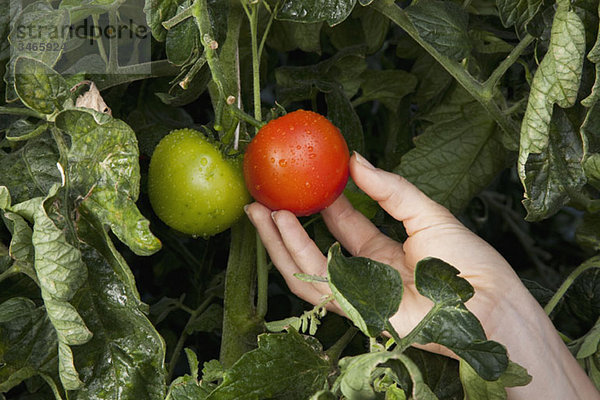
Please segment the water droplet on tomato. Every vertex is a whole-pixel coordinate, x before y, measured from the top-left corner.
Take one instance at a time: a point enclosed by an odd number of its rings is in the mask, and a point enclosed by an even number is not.
[[[271,157],[270,160],[271,163],[275,163],[275,158],[273,157]]]
[[[261,189],[261,185],[257,185],[259,184],[255,185],[255,189],[258,191],[262,190]]]
[[[283,159],[280,159],[278,163],[279,163],[279,166],[284,167],[287,165],[287,160]]]
[[[200,161],[200,164],[204,166],[206,166],[208,162],[209,161],[205,158],[207,157],[202,157]]]
[[[298,145],[297,144],[296,149],[300,150],[302,148],[300,147],[302,146]]]
[[[314,150],[313,146],[310,146],[310,144],[307,148],[309,152],[312,152]]]
[[[310,155],[309,153],[309,158],[312,159],[316,158],[316,154],[312,153]]]
[[[311,186],[310,182],[306,181],[308,182],[305,182],[305,186],[308,188],[312,187]]]

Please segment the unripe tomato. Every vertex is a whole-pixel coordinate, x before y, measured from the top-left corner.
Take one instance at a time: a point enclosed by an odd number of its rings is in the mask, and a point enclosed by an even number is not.
[[[288,210],[299,216],[306,216],[320,211],[330,205],[342,192],[347,182],[349,174],[349,153],[347,145],[340,131],[326,118],[314,112],[299,110],[271,121],[260,129],[247,148],[244,158],[244,175],[247,187],[254,199],[273,210]]]
[[[191,129],[181,129],[173,131],[163,138],[155,149],[150,162],[148,180],[148,191],[151,204],[158,217],[169,226],[183,233],[207,237],[226,230],[243,214],[243,206],[251,200],[243,181],[240,157],[232,158],[225,156],[199,132]]]

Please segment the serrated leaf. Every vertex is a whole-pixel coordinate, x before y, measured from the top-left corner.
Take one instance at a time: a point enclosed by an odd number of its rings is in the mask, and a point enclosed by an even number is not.
[[[263,334],[258,337],[258,348],[246,353],[225,373],[223,381],[207,399],[216,400],[234,399],[239,400],[256,400],[268,398],[292,400],[304,400],[307,395],[323,388],[331,368],[328,359],[322,351],[320,344],[313,337],[304,337],[291,328],[287,333],[277,334]]]
[[[469,283],[458,275],[459,271],[443,261],[435,258],[426,258],[417,263],[415,271],[415,284],[419,292],[433,301],[434,305],[417,331],[409,334],[416,337],[415,341],[420,344],[435,343],[441,344],[455,352],[458,356],[467,361],[477,372],[481,377],[487,380],[494,380],[501,376],[508,364],[506,349],[500,344],[486,339],[485,333],[479,321],[464,305],[464,301],[468,300],[473,294],[473,289]]]
[[[585,29],[582,22],[575,12],[568,10],[568,4],[560,3],[553,22],[549,48],[534,76],[529,96],[527,108],[522,122],[518,166],[518,171],[525,190],[525,199],[532,198],[526,180],[536,180],[532,175],[527,179],[526,166],[530,154],[548,151],[549,143],[549,134],[554,104],[563,108],[572,107],[575,103],[580,83],[585,47]]]
[[[312,23],[326,21],[330,27],[342,22],[349,16],[355,6],[356,0],[284,0],[276,17],[278,20],[294,21],[306,23]]]
[[[11,206],[11,197],[8,188],[5,186],[0,186],[0,210],[3,210]]]
[[[526,24],[537,14],[544,0],[496,0],[497,5],[501,21],[506,28],[514,25],[518,32],[524,32]]]
[[[413,25],[417,30],[421,38],[429,43],[439,52],[443,55],[455,60],[461,60],[469,55],[471,49],[471,45],[468,33],[468,13],[458,4],[451,2],[436,0],[422,0],[413,4],[406,8],[406,12]]]
[[[570,200],[569,192],[578,191],[587,182],[582,165],[583,153],[581,138],[575,127],[571,123],[563,110],[555,106],[549,129],[547,147],[538,153],[530,153],[524,167],[523,183],[526,191],[526,198],[522,201],[528,213],[525,219],[532,221],[543,219],[555,213]]]
[[[204,363],[202,371],[202,380],[208,382],[213,382],[222,379],[226,370],[224,366],[217,360],[211,360]]]
[[[292,327],[298,331],[300,331],[302,322],[299,317],[289,317],[284,319],[275,321],[265,322],[265,328],[271,332],[281,332],[288,329],[290,327]]]
[[[576,354],[576,359],[582,359],[591,356],[597,352],[600,342],[600,317],[595,324],[585,336],[579,339],[580,343],[579,348]]]
[[[361,84],[362,94],[360,98],[360,103],[377,100],[387,107],[392,112],[396,112],[402,98],[415,90],[418,81],[415,76],[402,70],[385,70],[381,71],[373,70],[366,70],[361,76],[362,80]]]
[[[510,361],[507,368],[497,380],[491,381],[482,379],[469,364],[462,360],[460,362],[460,378],[468,398],[486,400],[503,400],[507,399],[506,387],[526,386],[532,378],[523,367]]]
[[[189,349],[190,348],[186,348],[184,349],[192,377],[197,380],[198,378],[199,367],[199,363],[196,355],[193,350]]]
[[[353,257],[347,258],[342,255],[340,246],[338,242],[330,248],[328,255],[328,271],[329,285],[336,300],[345,313],[364,334],[371,337],[375,337],[383,331],[389,318],[397,312],[402,297],[403,289],[402,280],[398,271],[385,264],[361,257]]]
[[[588,107],[592,107],[600,98],[600,28],[597,35],[596,41],[593,47],[589,52],[587,56],[588,60],[595,64],[596,73],[595,82],[591,92],[589,96],[581,102],[584,106]],[[598,6],[598,15],[600,18],[600,3]]]
[[[56,125],[71,136],[71,147],[69,151],[69,178],[72,184],[84,198],[81,205],[100,217],[103,222],[110,226],[114,234],[134,252],[139,255],[149,255],[160,249],[160,241],[149,231],[149,221],[143,217],[135,204],[139,194],[140,173],[138,160],[139,155],[135,133],[127,124],[120,120],[88,110],[65,110],[56,117]],[[99,123],[95,118],[102,118]]]
[[[70,98],[70,90],[64,78],[49,66],[40,61],[30,58],[24,57],[20,57],[16,59],[14,67],[16,93],[24,104],[31,109],[47,115],[52,114],[59,110],[63,109],[65,104]]]
[[[447,100],[431,112],[426,118],[434,123],[415,139],[415,147],[403,156],[400,165],[393,170],[406,178],[435,200],[455,213],[460,212],[474,196],[486,187],[505,166],[506,151],[501,141],[498,127],[480,105],[461,89],[456,89]]]

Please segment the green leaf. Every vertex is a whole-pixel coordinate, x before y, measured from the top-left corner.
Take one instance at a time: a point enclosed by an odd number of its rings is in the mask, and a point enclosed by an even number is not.
[[[424,382],[422,374],[418,367],[410,358],[403,354],[399,354],[397,359],[402,363],[407,370],[411,378],[412,382],[412,398],[416,400],[438,400],[437,396],[432,392],[428,385]]]
[[[12,30],[8,37],[12,49],[11,58],[6,68],[4,79],[6,83],[6,101],[13,101],[17,99],[17,94],[14,89],[14,68],[15,62],[19,56],[29,57],[38,60],[51,67],[55,65],[62,54],[62,50],[58,51],[40,51],[30,45],[34,43],[43,43],[48,44],[55,48],[62,49],[68,35],[58,34],[65,26],[69,27],[69,13],[65,10],[54,9],[48,2],[38,1],[27,5],[16,17],[12,24]]]
[[[21,141],[28,140],[32,138],[36,137],[46,132],[48,128],[48,124],[44,122],[32,123],[26,120],[21,120],[16,121],[11,125],[6,133],[6,139],[10,141]]]
[[[412,66],[411,73],[418,77],[418,85],[414,97],[414,101],[422,112],[426,112],[429,110],[441,100],[453,82],[452,76],[431,56],[427,53],[422,53],[416,60]]]
[[[135,204],[139,194],[140,173],[138,160],[139,154],[135,134],[127,124],[120,120],[88,110],[65,110],[56,117],[56,125],[71,136],[71,146],[69,150],[69,178],[73,185],[84,199],[81,205],[99,216],[102,221],[109,225],[114,234],[134,252],[139,255],[149,255],[160,249],[160,241],[149,231],[149,221],[143,217]],[[102,119],[98,122],[95,118]]]
[[[186,64],[201,54],[203,50],[200,41],[198,28],[192,17],[187,19],[176,25],[166,33],[165,49],[168,60],[173,64],[179,66]],[[185,1],[178,6],[178,13],[190,5],[191,1]]]
[[[294,21],[306,23],[312,23],[326,21],[329,26],[333,26],[345,20],[351,14],[357,0],[284,0],[276,17],[278,20]]]
[[[423,381],[440,400],[464,399],[463,389],[460,383],[459,376],[459,363],[454,359],[412,347],[409,347],[403,354],[407,355],[414,363],[418,368],[422,376]]]
[[[298,400],[305,399],[307,395],[323,388],[330,373],[330,364],[319,343],[313,337],[304,337],[291,328],[287,333],[279,334],[263,334],[258,337],[258,348],[246,353],[225,373],[223,381],[208,398],[221,400],[232,399],[242,400],[251,399],[256,400],[269,398],[278,399]]]
[[[11,206],[11,197],[8,188],[5,186],[0,186],[0,209],[3,210]]]
[[[45,206],[46,202],[53,199],[57,190],[55,185],[47,198],[35,198],[29,201],[15,205],[12,210],[32,218],[34,223],[31,239],[34,249],[34,265],[46,311],[58,337],[58,353],[60,378],[64,388],[68,390],[79,389],[82,384],[74,367],[70,345],[80,345],[89,341],[92,335],[81,316],[76,309],[70,302],[76,293],[83,285],[87,278],[87,269],[81,258],[81,252],[69,243],[63,231],[57,227],[46,211]]]
[[[219,331],[222,329],[223,315],[223,306],[216,304],[212,304],[203,312],[188,325],[187,332],[189,334],[196,332],[208,332]]]
[[[57,343],[56,333],[43,307],[36,307],[32,300],[21,297],[14,297],[0,304],[0,361],[3,365],[0,369],[0,392],[6,392],[23,381],[41,372],[50,375],[57,375],[52,371],[56,371]]]
[[[188,375],[176,378],[173,382],[171,382],[167,396],[165,400],[203,400],[207,398],[211,391],[208,387],[202,386],[192,377]]]
[[[595,324],[589,332],[584,336],[577,340],[581,343],[578,346],[578,350],[576,354],[576,359],[582,359],[594,355],[598,350],[600,342],[600,317]]]
[[[350,101],[343,92],[341,87],[336,85],[329,91],[325,93],[325,98],[327,105],[327,117],[335,126],[339,128],[347,143],[350,151],[364,152],[364,135],[362,125],[360,120]]]
[[[338,242],[330,248],[328,255],[328,271],[329,285],[336,300],[347,315],[364,334],[374,338],[382,332],[389,318],[397,312],[403,293],[402,280],[398,271],[387,265],[366,258],[358,257],[347,258],[342,255],[340,246]]]
[[[313,65],[297,67],[288,66],[277,68],[275,72],[276,81],[278,85],[280,102],[285,105],[295,101],[308,100],[312,99],[318,92],[332,92],[340,83],[343,88],[343,92],[347,98],[351,98],[360,87],[360,75],[366,68],[364,52],[364,46],[348,48],[340,51],[330,58]]]
[[[14,204],[36,197],[46,196],[53,184],[62,182],[60,171],[57,167],[58,151],[54,142],[48,133],[26,141],[25,145],[8,154],[3,154],[0,150],[0,182],[9,189]]]
[[[506,27],[515,26],[518,32],[524,32],[526,26],[533,18],[537,13],[543,3],[543,0],[496,0],[496,2],[502,23]]]
[[[204,363],[202,371],[202,381],[213,382],[222,379],[226,370],[224,366],[217,360],[211,360]]]
[[[303,23],[284,21],[275,21],[267,38],[267,44],[271,47],[282,52],[288,52],[297,49],[307,52],[321,53],[321,48],[320,35],[323,22],[307,23]]]
[[[505,165],[506,153],[501,141],[498,127],[477,101],[473,100],[463,89],[458,89],[451,93],[447,100],[427,115],[427,119],[434,123],[415,139],[415,148],[407,152],[402,158],[399,166],[393,170],[408,179],[429,196],[455,213],[460,212],[474,196],[490,184]]]
[[[578,244],[583,247],[589,248],[596,251],[600,250],[600,214],[584,213],[581,224],[577,228],[575,235]]]
[[[78,222],[78,231],[83,262],[88,266],[88,279],[85,286],[79,291],[73,301],[88,326],[95,334],[86,345],[72,347],[75,365],[84,384],[83,388],[69,396],[70,399],[85,400],[96,398],[125,398],[151,400],[164,400],[166,387],[165,346],[163,340],[145,315],[145,308],[139,299],[132,273],[120,254],[116,250],[102,224],[95,216],[88,213],[82,213]]]
[[[532,221],[543,219],[555,213],[571,199],[569,194],[580,190],[586,182],[584,171],[581,163],[583,156],[581,137],[562,109],[556,106],[550,124],[547,141],[547,147],[538,153],[530,153],[524,167],[523,183],[526,191],[526,197],[523,202],[528,213],[525,219]]]
[[[162,23],[168,20],[176,15],[179,1],[175,0],[145,0],[144,11],[146,15],[146,21],[152,32],[154,38],[159,41],[165,41],[167,34],[167,30],[162,25]]]
[[[421,344],[434,343],[442,344],[453,351],[471,365],[481,377],[487,380],[494,380],[499,378],[509,364],[506,349],[498,343],[486,340],[485,332],[476,317],[465,307],[464,302],[473,296],[474,290],[468,282],[458,276],[459,271],[443,261],[435,258],[426,258],[417,263],[415,271],[415,284],[419,292],[433,301],[435,305],[428,314],[408,336],[415,337],[414,341]]]
[[[468,34],[468,13],[458,4],[451,2],[436,0],[423,0],[412,4],[406,8],[406,12],[410,20],[419,33],[420,37],[429,43],[439,52],[443,55],[455,60],[461,60],[469,55],[471,48],[471,43]]]
[[[371,384],[373,378],[372,374],[378,365],[386,362],[391,359],[397,359],[401,354],[384,351],[363,354],[352,357],[345,357],[339,361],[339,365],[341,372],[334,385],[334,389],[338,387],[345,397],[351,400],[376,399],[376,394]]]
[[[334,394],[330,392],[325,390],[321,390],[311,396],[309,400],[338,400],[338,399]]]
[[[66,102],[71,99],[69,87],[64,79],[55,71],[50,67],[42,62],[31,58],[20,57],[16,59],[14,68],[15,78],[15,90],[22,102],[28,107],[43,114],[51,114],[63,109]]]
[[[596,104],[600,98],[600,28],[598,34],[595,45],[590,51],[587,56],[588,60],[595,64],[596,73],[595,82],[591,92],[589,96],[581,101],[583,105],[589,108]],[[600,4],[599,6],[598,14],[600,17]]]
[[[534,76],[529,97],[526,111],[522,121],[518,169],[519,175],[525,189],[525,199],[532,198],[526,180],[534,180],[533,175],[527,178],[526,165],[531,153],[538,154],[548,151],[550,138],[550,128],[554,104],[564,108],[570,107],[575,104],[580,83],[585,47],[585,29],[580,19],[575,12],[568,10],[568,4],[560,3],[553,22],[549,48]],[[539,217],[532,214],[531,218]]]
[[[507,368],[497,380],[490,381],[482,379],[469,364],[462,360],[460,362],[460,378],[468,398],[486,400],[503,400],[507,399],[506,387],[524,386],[530,383],[532,378],[523,367],[510,361]]]
[[[373,70],[366,70],[361,76],[362,80],[361,84],[362,94],[358,101],[360,103],[378,100],[392,112],[396,112],[402,98],[415,90],[417,83],[417,78],[413,75],[402,70],[385,70],[381,71]]]

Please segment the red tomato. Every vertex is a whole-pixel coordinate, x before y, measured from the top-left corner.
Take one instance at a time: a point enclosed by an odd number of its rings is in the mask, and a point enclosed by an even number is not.
[[[342,192],[347,182],[349,174],[349,153],[347,145],[339,129],[323,116],[310,111],[298,110],[271,121],[260,129],[247,148],[244,158],[244,174],[246,185],[254,199],[273,210],[287,209],[300,217],[316,213],[330,205]]]

